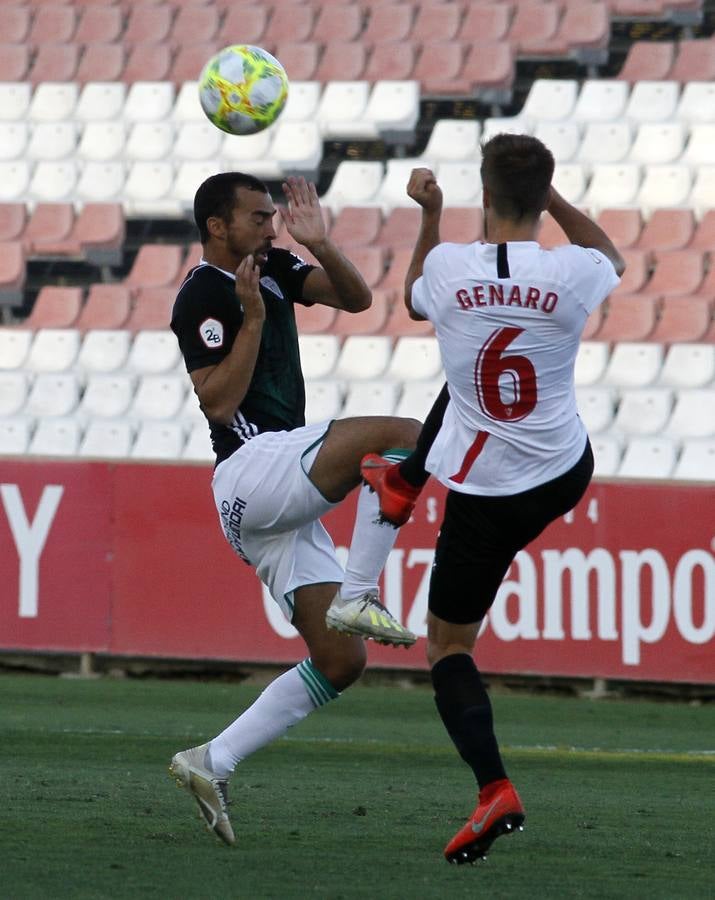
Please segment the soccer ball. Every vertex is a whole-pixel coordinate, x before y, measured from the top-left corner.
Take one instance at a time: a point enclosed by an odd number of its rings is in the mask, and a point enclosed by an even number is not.
[[[268,52],[259,47],[248,45],[232,45],[221,50],[207,62],[200,75],[198,85],[200,103],[204,112],[212,123],[221,130],[236,135],[247,135],[254,134],[268,127],[277,119],[285,104],[288,93],[288,79],[282,64]]]

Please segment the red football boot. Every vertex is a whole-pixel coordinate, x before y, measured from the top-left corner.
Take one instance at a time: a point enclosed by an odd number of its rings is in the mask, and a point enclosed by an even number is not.
[[[410,518],[421,489],[410,485],[401,475],[399,471],[399,464],[390,462],[377,454],[368,454],[362,458],[361,467],[361,474],[366,484],[378,494],[381,515],[384,520],[397,527],[406,523]]]
[[[516,830],[522,830],[525,819],[524,809],[516,790],[508,779],[500,779],[489,784],[480,791],[477,806],[469,820],[447,845],[444,851],[445,859],[454,864],[472,863],[479,859],[484,859],[493,841],[502,834],[509,834]]]

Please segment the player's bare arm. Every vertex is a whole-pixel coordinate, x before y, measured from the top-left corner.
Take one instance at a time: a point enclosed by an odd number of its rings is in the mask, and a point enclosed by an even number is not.
[[[599,250],[612,262],[619,277],[624,273],[626,265],[625,261],[605,232],[591,219],[567,201],[552,187],[547,212],[553,216],[572,244]]]
[[[314,302],[350,312],[359,312],[369,308],[372,301],[371,292],[361,275],[354,266],[328,237],[315,185],[300,177],[288,178],[283,187],[287,202],[287,208],[280,208],[280,213],[290,235],[309,250],[320,264],[321,268],[316,268],[306,277],[303,288],[304,297]]]
[[[407,187],[407,194],[422,207],[422,213],[420,229],[405,280],[404,301],[412,319],[423,321],[423,317],[413,311],[411,301],[413,283],[422,275],[424,261],[429,252],[440,243],[439,225],[441,216],[443,196],[434,174],[429,168],[417,168],[412,170]]]
[[[218,365],[201,368],[192,372],[191,377],[197,395],[207,417],[213,421],[230,424],[236,411],[246,394],[253,375],[259,350],[265,314],[265,309],[259,287],[260,269],[255,263],[252,255],[248,255],[239,264],[236,270],[236,292],[243,309],[243,321],[229,353]]]

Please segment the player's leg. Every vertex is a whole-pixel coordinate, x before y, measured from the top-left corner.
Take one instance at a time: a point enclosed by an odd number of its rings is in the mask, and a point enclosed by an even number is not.
[[[440,429],[449,400],[448,386],[446,382],[426,418],[413,452],[399,463],[395,463],[375,453],[366,455],[362,460],[361,469],[364,480],[377,494],[380,506],[380,512],[385,520],[397,526],[401,526],[409,520],[420,492],[430,477],[426,469],[426,460],[435,438]]]
[[[379,601],[377,583],[396,538],[396,528],[380,519],[377,495],[363,484],[358,497],[357,512],[343,584],[327,612],[326,619],[331,628],[390,644],[411,646],[417,637],[401,625]],[[333,501],[340,500],[360,482],[360,461],[369,449],[394,459],[402,458],[414,444],[420,427],[417,421],[390,417],[366,417],[334,421],[309,472],[310,479],[325,497]]]

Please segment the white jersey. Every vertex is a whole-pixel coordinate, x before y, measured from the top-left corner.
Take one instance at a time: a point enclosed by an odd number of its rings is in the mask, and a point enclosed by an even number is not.
[[[580,338],[588,316],[620,282],[612,262],[598,250],[569,245],[546,251],[533,241],[503,243],[440,244],[427,255],[422,276],[412,286],[412,309],[433,322],[449,387],[450,401],[440,430],[427,457],[427,470],[449,488],[466,494],[509,495],[533,488],[564,473],[578,461],[586,445],[586,430],[577,413],[573,371]]]

